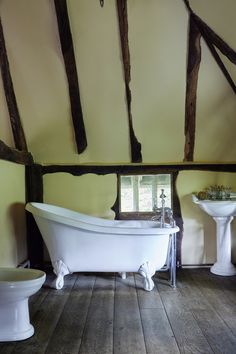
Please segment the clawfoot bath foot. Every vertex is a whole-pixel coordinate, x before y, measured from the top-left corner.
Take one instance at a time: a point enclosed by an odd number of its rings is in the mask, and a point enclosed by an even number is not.
[[[54,272],[57,276],[55,283],[55,288],[58,290],[63,288],[64,284],[64,276],[70,273],[70,272],[67,266],[60,260],[53,262],[53,270]]]
[[[145,263],[141,265],[138,272],[144,277],[144,289],[147,291],[151,291],[154,287],[154,283],[152,279],[152,277],[155,273],[155,270],[151,266],[149,262],[145,262]]]

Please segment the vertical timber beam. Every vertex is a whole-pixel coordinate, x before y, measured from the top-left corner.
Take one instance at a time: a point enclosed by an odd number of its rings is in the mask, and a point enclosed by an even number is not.
[[[197,88],[198,76],[199,68],[201,60],[201,48],[200,43],[201,35],[193,19],[192,15],[190,15],[189,20],[189,32],[188,53],[187,76],[186,89],[185,112],[185,142],[184,157],[184,161],[193,161],[194,155],[195,136],[196,114],[196,106]]]
[[[129,134],[130,138],[131,152],[131,162],[142,162],[141,145],[138,141],[135,135],[133,127],[131,108],[131,102],[132,98],[131,91],[129,85],[131,80],[130,67],[130,57],[128,37],[128,23],[127,4],[127,0],[117,0],[117,7],[119,23],[120,38],[123,62],[124,74],[126,93],[126,98],[128,114]]]
[[[73,43],[71,32],[66,0],[54,0],[58,26],[59,33],[62,52],[64,60],[65,68],[67,76],[71,108],[72,119],[74,128],[75,138],[77,146],[78,153],[82,153],[86,149],[87,145],[87,140],[83,117],[83,114],[81,104],[79,87],[77,71],[76,66]]]
[[[24,151],[28,151],[25,137],[21,122],[18,108],[15,94],[12,80],[10,70],[5,42],[1,18],[0,19],[0,62],[1,72],[3,83],[6,98],[10,119],[15,146],[17,150]]]
[[[28,257],[30,261],[31,267],[36,268],[43,268],[43,239],[32,214],[26,211],[27,236]],[[26,166],[26,202],[43,202],[43,188],[42,167],[41,165],[33,164],[30,166]]]
[[[182,249],[183,229],[183,220],[181,210],[180,202],[177,191],[176,184],[179,171],[176,171],[172,173],[172,177],[173,195],[173,212],[176,223],[180,230],[177,234],[176,241],[176,261],[177,267],[181,267],[182,263]]]

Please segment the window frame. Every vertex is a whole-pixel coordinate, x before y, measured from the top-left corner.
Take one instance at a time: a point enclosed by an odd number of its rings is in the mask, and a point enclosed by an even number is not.
[[[155,217],[156,213],[152,211],[147,211],[149,212],[142,211],[122,212],[121,209],[121,177],[124,176],[132,176],[157,175],[161,175],[166,174],[170,175],[171,203],[171,207],[173,211],[173,201],[174,185],[174,181],[173,174],[172,172],[163,170],[162,172],[161,170],[157,172],[144,171],[140,171],[140,173],[127,172],[118,174],[117,183],[118,206],[117,215],[117,219],[124,220],[138,220],[136,219],[145,220],[150,220],[154,215]]]

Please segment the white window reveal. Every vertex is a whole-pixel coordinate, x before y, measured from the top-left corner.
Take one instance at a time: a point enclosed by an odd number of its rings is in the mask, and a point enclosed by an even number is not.
[[[161,207],[161,201],[160,196],[162,192],[161,190],[164,189],[165,199],[165,207],[172,208],[171,174],[160,174],[156,175],[120,175],[120,212],[140,212],[138,213],[152,212],[156,207],[159,208]]]

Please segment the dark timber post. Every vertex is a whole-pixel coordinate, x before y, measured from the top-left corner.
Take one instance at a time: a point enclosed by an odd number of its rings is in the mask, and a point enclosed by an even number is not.
[[[187,75],[186,90],[185,113],[185,152],[184,161],[193,161],[194,153],[195,134],[196,110],[197,85],[199,68],[201,60],[201,48],[200,43],[201,35],[193,19],[191,14],[189,20],[189,33],[188,56]]]
[[[31,213],[27,212],[26,213],[27,232],[27,236],[28,256],[30,261],[31,267],[36,268],[43,268],[43,240],[41,234],[33,217]],[[26,202],[43,202],[43,188],[42,169],[41,165],[34,164],[30,166],[26,166]]]
[[[138,141],[135,135],[133,127],[131,108],[131,99],[132,101],[131,91],[129,85],[131,80],[130,67],[130,57],[128,37],[128,23],[127,4],[127,0],[117,0],[117,6],[119,23],[120,37],[121,46],[122,52],[123,63],[125,84],[126,92],[126,97],[128,116],[129,131],[131,150],[131,162],[142,162],[141,145]]]

